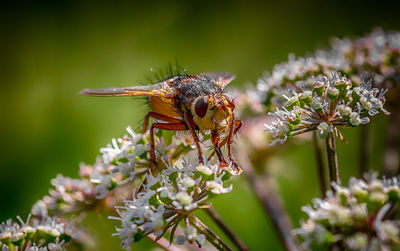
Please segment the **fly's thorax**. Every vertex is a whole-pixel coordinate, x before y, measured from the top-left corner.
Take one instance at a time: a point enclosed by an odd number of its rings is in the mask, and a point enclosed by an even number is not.
[[[200,130],[210,130],[223,131],[227,130],[232,121],[233,117],[233,110],[234,108],[232,100],[225,94],[220,94],[218,95],[212,95],[202,96],[195,99],[191,106],[191,111],[194,121]]]

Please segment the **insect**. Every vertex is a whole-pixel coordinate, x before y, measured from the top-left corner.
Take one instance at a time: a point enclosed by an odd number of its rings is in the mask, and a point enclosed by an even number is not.
[[[211,134],[211,139],[214,149],[212,155],[216,154],[219,160],[220,168],[228,166],[220,148],[227,143],[228,155],[229,160],[240,173],[240,169],[234,159],[232,153],[232,146],[233,136],[237,133],[243,123],[236,119],[233,112],[235,108],[234,102],[232,98],[224,92],[224,88],[236,77],[232,74],[226,73],[203,73],[190,75],[186,74],[181,74],[166,78],[158,83],[147,86],[137,86],[118,88],[94,89],[86,89],[81,91],[81,94],[91,96],[147,96],[151,110],[145,117],[143,127],[143,133],[147,131],[150,116],[158,121],[150,125],[150,169],[156,165],[154,134],[154,129],[159,129],[177,131],[189,131],[196,145],[199,161],[199,163],[204,164],[204,156],[200,144],[198,133],[200,131]]]

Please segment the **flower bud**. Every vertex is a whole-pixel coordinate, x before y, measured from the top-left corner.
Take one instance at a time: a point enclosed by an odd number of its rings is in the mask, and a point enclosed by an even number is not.
[[[367,100],[367,98],[363,97],[361,99],[360,97],[360,102],[363,108],[368,111],[372,109],[372,103]]]
[[[322,96],[324,94],[325,90],[325,84],[323,82],[317,81],[319,82],[316,82],[314,87],[313,90],[317,95]]]
[[[352,188],[351,186],[351,191],[359,203],[364,202],[367,200],[368,196],[368,191],[365,190],[358,186],[353,186]]]
[[[292,107],[299,106],[300,106],[300,102],[297,96],[294,96],[292,97],[287,101],[285,105],[287,109],[291,110],[292,109],[294,108]]]
[[[348,86],[352,84],[350,83],[344,79],[342,79],[338,81],[334,84],[334,86],[337,90],[338,89],[340,97],[344,97],[347,93]]]
[[[180,203],[185,206],[189,205],[193,202],[193,198],[191,196],[184,192],[179,192],[176,196],[176,198],[179,202]]]
[[[340,115],[344,118],[349,118],[349,116],[352,112],[352,111],[351,107],[344,105],[339,105],[337,108],[338,111]]]
[[[328,87],[327,91],[327,95],[329,99],[334,100],[338,98],[339,94],[339,90],[335,88]]]
[[[368,237],[366,234],[358,232],[351,236],[352,237],[347,238],[346,243],[351,250],[363,250],[367,247],[368,243]]]
[[[197,171],[198,171],[203,174],[207,176],[211,176],[213,174],[212,170],[208,167],[204,165],[199,165],[196,167]]]
[[[373,191],[369,196],[369,200],[367,204],[369,210],[374,212],[376,211],[383,206],[383,205],[387,200],[388,199],[386,194],[382,192],[377,191]]]
[[[312,92],[310,91],[303,91],[305,92],[301,93],[299,97],[300,101],[300,102],[302,106],[310,104],[312,101]]]
[[[323,105],[322,101],[320,100],[314,100],[311,104],[312,109],[316,111],[318,113],[322,112],[323,108],[324,108]]]
[[[193,187],[195,184],[195,182],[192,178],[186,177],[182,180],[182,185],[187,188]]]
[[[336,195],[341,205],[343,206],[347,205],[347,204],[349,200],[349,196],[350,194],[348,190],[346,189],[342,189],[338,190]]]
[[[349,117],[349,123],[353,126],[357,126],[361,124],[361,120],[359,114],[355,112],[352,112]]]
[[[390,201],[392,202],[396,202],[400,200],[400,191],[399,187],[393,186],[392,186],[388,188],[388,196]]]

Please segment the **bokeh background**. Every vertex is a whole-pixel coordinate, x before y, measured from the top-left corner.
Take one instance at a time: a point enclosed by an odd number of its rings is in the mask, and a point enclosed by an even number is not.
[[[137,3],[74,1],[47,1],[40,2],[2,1],[0,12],[0,191],[0,222],[16,215],[26,216],[34,202],[46,194],[50,186],[50,179],[61,173],[67,176],[77,177],[79,162],[93,163],[99,149],[114,137],[121,136],[128,125],[138,126],[148,108],[143,100],[130,98],[91,98],[78,95],[79,89],[131,85],[145,82],[151,68],[157,69],[177,60],[192,72],[225,71],[236,73],[237,79],[229,86],[242,88],[248,83],[255,83],[264,71],[272,69],[273,65],[287,59],[287,55],[292,52],[300,56],[326,45],[332,36],[360,36],[379,26],[387,30],[400,30],[399,7],[395,2],[339,1],[279,1],[260,3],[250,3],[243,1],[144,1]],[[278,238],[244,178],[234,180],[234,192],[214,200],[214,206],[228,223],[243,239],[252,250],[283,250]],[[295,227],[303,216],[300,207],[319,194],[311,143],[291,145],[277,154],[276,165],[271,169]],[[114,231],[114,222],[93,214],[84,222],[98,244],[95,250],[119,250],[120,239],[110,236]],[[351,144],[339,143],[338,147],[342,181],[357,173],[358,129],[343,132]],[[387,119],[380,115],[373,119],[374,144],[371,168],[379,170],[382,165],[383,129]],[[152,243],[142,241],[135,247],[139,250],[148,250]]]

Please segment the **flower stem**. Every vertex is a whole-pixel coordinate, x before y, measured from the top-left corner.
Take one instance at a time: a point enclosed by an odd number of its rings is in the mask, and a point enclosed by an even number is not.
[[[322,151],[320,143],[318,140],[317,132],[315,131],[314,130],[312,138],[313,140],[313,146],[315,154],[316,160],[317,170],[319,181],[319,183],[322,196],[323,195],[325,194],[327,188],[326,183],[324,169],[325,171],[323,160]]]
[[[229,251],[233,251],[222,239],[211,230],[202,222],[195,216],[191,214],[190,216],[189,214],[189,220],[190,222],[200,233],[205,235],[207,240],[217,249],[220,250]]]
[[[329,170],[330,182],[335,181],[333,182],[339,183],[339,174],[337,158],[336,149],[335,136],[333,131],[331,134],[330,132],[326,138],[326,145],[328,164]]]
[[[301,250],[299,246],[297,241],[293,235],[291,231],[292,227],[288,216],[284,208],[280,199],[275,192],[273,186],[271,185],[271,181],[267,180],[266,179],[255,174],[251,162],[245,149],[239,149],[235,152],[238,159],[246,177],[248,180],[250,185],[258,198],[273,224],[283,244],[286,248],[286,250],[293,251]]]
[[[164,238],[160,238],[160,239],[156,241],[157,236],[153,235],[155,234],[151,234],[147,236],[154,241],[156,245],[157,245],[164,250],[169,251],[180,251],[182,250],[178,247],[172,244],[170,244],[170,242]]]
[[[218,213],[214,208],[211,207],[209,208],[204,209],[205,211],[208,215],[220,228],[226,235],[236,246],[239,250],[245,251],[249,250],[247,246],[244,243],[229,227],[223,220]]]

